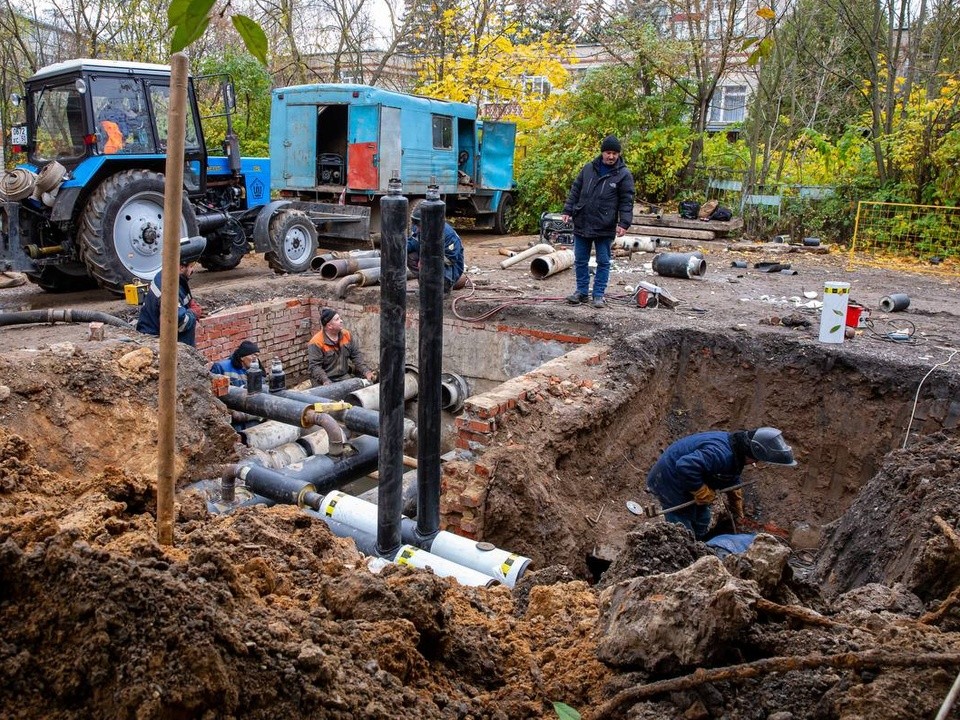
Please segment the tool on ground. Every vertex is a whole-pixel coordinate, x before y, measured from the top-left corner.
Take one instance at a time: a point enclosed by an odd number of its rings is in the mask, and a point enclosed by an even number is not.
[[[653,504],[647,506],[643,506],[636,502],[631,500],[626,502],[626,506],[629,512],[638,516],[645,516],[651,518],[686,508],[696,504],[696,500],[692,500],[669,508],[662,509]],[[750,480],[725,488],[718,490],[718,494],[725,493],[756,483],[758,479]]]

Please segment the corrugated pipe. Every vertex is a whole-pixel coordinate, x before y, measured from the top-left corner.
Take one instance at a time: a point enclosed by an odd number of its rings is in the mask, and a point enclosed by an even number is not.
[[[319,270],[322,278],[330,280],[356,273],[362,270],[372,268],[379,268],[380,264],[380,257],[374,258],[359,258],[341,259],[333,260],[323,263]]]
[[[505,269],[536,254],[554,253],[555,249],[553,245],[545,243],[541,243],[519,253],[501,262],[500,267]]]
[[[129,322],[103,312],[71,309],[46,309],[11,312],[0,312],[0,326],[6,326],[22,324],[68,322],[101,322],[107,325],[121,327],[128,330],[133,330],[134,326]]]
[[[419,288],[418,396],[417,409],[418,443],[417,451],[418,471],[418,483],[417,546],[427,548],[426,541],[438,534],[440,523],[441,437],[442,360],[443,348],[444,252],[443,243],[445,205],[437,196],[434,200],[429,197],[418,207],[421,214]]]
[[[423,538],[418,531],[416,522],[407,517],[401,517],[401,542],[416,546],[458,564],[479,572],[512,588],[529,566],[530,559],[495,547],[491,544],[468,539],[446,531],[440,531],[430,538]],[[321,514],[344,524],[370,532],[377,521],[378,510],[376,506],[359,498],[337,490],[326,493],[319,510]]]
[[[534,278],[538,279],[542,279],[573,266],[574,262],[574,252],[571,250],[561,250],[542,257],[534,258],[531,263],[530,271]]]
[[[338,298],[344,298],[351,287],[355,286],[370,286],[379,284],[381,276],[381,267],[374,267],[365,269],[344,277],[335,285],[335,292]]]
[[[376,532],[378,556],[393,559],[402,550],[400,519],[402,513],[403,437],[405,369],[404,365],[406,338],[405,334],[407,282],[406,249],[406,233],[409,203],[402,193],[400,179],[390,178],[387,195],[380,200],[381,215],[380,368],[380,379],[377,409],[383,408],[379,415],[381,451],[378,468],[379,478]],[[365,405],[350,401],[356,405]]]

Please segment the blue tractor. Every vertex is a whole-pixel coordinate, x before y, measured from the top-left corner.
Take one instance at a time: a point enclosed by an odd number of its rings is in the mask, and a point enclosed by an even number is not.
[[[12,149],[26,154],[26,162],[0,177],[0,269],[19,271],[46,291],[61,292],[100,286],[121,296],[126,283],[150,280],[161,267],[168,111],[170,103],[170,70],[168,66],[127,62],[81,59],[44,67],[25,82],[25,123],[11,127]],[[270,159],[243,158],[229,119],[234,106],[232,82],[218,77],[227,120],[222,156],[209,156],[193,80],[188,85],[183,202],[179,220],[181,237],[203,235],[208,243],[199,263],[208,270],[234,269],[248,251],[263,252],[274,271],[293,273],[308,269],[322,236],[328,245],[351,247],[369,240],[369,209],[288,200],[270,202]]]

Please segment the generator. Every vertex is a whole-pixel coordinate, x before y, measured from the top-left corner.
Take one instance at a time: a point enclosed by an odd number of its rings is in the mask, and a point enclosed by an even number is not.
[[[563,222],[561,213],[549,213],[545,212],[541,214],[540,223],[540,242],[555,245],[567,245],[572,246],[574,242],[573,228],[573,224]]]

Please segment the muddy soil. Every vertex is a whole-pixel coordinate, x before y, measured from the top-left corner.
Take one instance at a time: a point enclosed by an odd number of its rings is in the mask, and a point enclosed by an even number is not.
[[[820,556],[791,553],[789,563],[771,579],[758,560],[727,558],[720,573],[751,585],[748,624],[699,667],[673,663],[668,671],[599,655],[613,609],[604,603],[638,578],[675,573],[713,553],[681,530],[658,522],[621,524],[623,550],[597,584],[585,580],[584,569],[543,561],[514,588],[468,589],[428,573],[392,566],[372,574],[352,544],[291,507],[254,507],[226,516],[210,516],[200,498],[182,489],[192,480],[213,476],[238,453],[226,410],[209,394],[203,359],[191,349],[180,349],[176,458],[180,484],[173,548],[156,541],[157,352],[155,342],[108,326],[105,341],[91,342],[85,325],[18,325],[0,329],[0,648],[0,706],[10,718],[551,718],[557,701],[595,718],[930,718],[936,713],[960,667],[960,617],[953,605],[960,576],[957,501],[960,490],[960,440],[955,430],[916,437],[905,451],[879,452],[876,475],[826,536]],[[469,287],[447,311],[467,318],[490,312],[500,320],[549,328],[584,328],[624,359],[572,386],[561,383],[522,411],[498,458],[495,493],[486,512],[526,516],[531,549],[542,542],[552,523],[540,513],[551,491],[541,459],[510,449],[508,442],[544,443],[595,413],[598,427],[610,426],[609,405],[630,381],[628,365],[644,350],[629,346],[638,324],[669,333],[695,329],[737,337],[769,336],[816,341],[817,317],[794,302],[829,279],[850,280],[855,298],[872,309],[891,291],[911,294],[910,311],[884,317],[874,310],[873,324],[835,352],[846,363],[932,368],[960,344],[956,279],[905,271],[848,269],[841,254],[788,253],[795,276],[730,268],[730,259],[765,260],[788,249],[742,243],[707,246],[708,274],[692,281],[649,275],[643,255],[617,259],[607,309],[563,304],[573,285],[570,271],[539,281],[522,268],[498,270],[501,247],[525,248],[534,239],[467,236]],[[247,258],[233,273],[198,273],[193,287],[210,310],[278,297],[331,294],[329,285],[313,277],[275,277],[258,258]],[[81,306],[130,319],[135,311],[96,292],[52,296],[27,286],[0,291],[2,310]],[[676,310],[637,308],[626,288],[639,278],[662,285],[682,301]],[[886,339],[887,327],[910,330],[908,343]],[[949,363],[930,376],[933,383],[957,371]],[[677,416],[674,435],[690,428],[691,419]],[[565,556],[564,540],[549,536],[557,555]],[[658,596],[643,597],[653,620]],[[615,476],[595,478],[614,489]],[[851,413],[851,425],[872,420]]]

